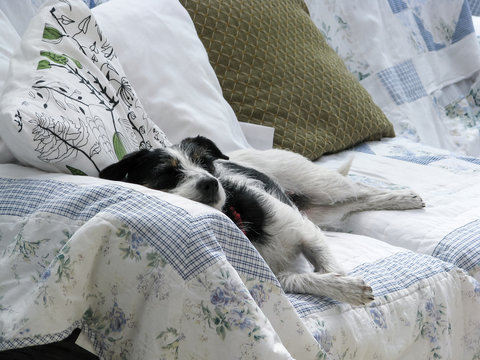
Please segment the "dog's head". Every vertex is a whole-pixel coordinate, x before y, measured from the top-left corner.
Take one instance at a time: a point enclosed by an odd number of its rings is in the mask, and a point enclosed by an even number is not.
[[[214,161],[218,159],[228,159],[210,139],[200,136],[185,139],[179,144],[171,147],[151,150],[141,150],[125,155],[123,159],[116,163],[109,166],[101,171],[99,177],[112,180],[119,180],[143,185],[154,189],[176,194],[211,206],[221,210],[225,201],[225,192],[220,183],[215,176],[215,168]]]

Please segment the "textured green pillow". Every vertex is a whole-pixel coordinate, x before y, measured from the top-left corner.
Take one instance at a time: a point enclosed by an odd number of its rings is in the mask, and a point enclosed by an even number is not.
[[[300,153],[314,160],[323,154],[339,151],[366,140],[376,140],[384,136],[394,136],[393,128],[381,110],[375,105],[367,92],[349,72],[335,52],[328,46],[321,33],[310,19],[306,6],[302,0],[180,0],[192,17],[199,35],[208,52],[210,61],[220,82],[226,99],[231,105],[240,121],[275,127],[274,145]]]

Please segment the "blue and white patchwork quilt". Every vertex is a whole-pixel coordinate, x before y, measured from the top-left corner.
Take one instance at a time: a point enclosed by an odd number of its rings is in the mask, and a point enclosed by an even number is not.
[[[475,156],[480,156],[480,76],[480,49],[472,20],[472,13],[479,15],[480,2],[476,0],[367,0],[359,2],[344,0],[306,0],[312,19],[332,47],[341,56],[349,70],[354,74],[394,125],[396,133],[418,142]]]
[[[478,180],[480,165],[442,153],[434,155],[429,148],[414,149],[406,156],[403,139],[364,144],[353,151],[324,157],[323,166],[336,167],[353,153],[355,157],[351,176],[358,181],[395,188],[410,186],[422,195],[427,204],[425,210],[370,212],[352,215],[346,222],[344,232],[326,232],[328,243],[339,260],[352,275],[361,276],[373,287],[375,301],[365,306],[354,307],[325,298],[283,292],[273,274],[251,244],[227,217],[213,209],[185,199],[133,185],[86,177],[45,173],[15,165],[0,165],[0,350],[56,341],[68,336],[74,328],[79,328],[102,359],[196,358],[329,359],[435,359],[439,358],[472,359],[480,355],[480,285],[478,281],[478,252],[480,239],[476,236],[480,213],[473,199],[479,197]],[[426,158],[428,153],[436,159],[423,164],[404,160]]]
[[[473,157],[455,155],[400,138],[363,144],[350,151],[324,157],[319,163],[336,169],[353,155],[352,179],[371,185],[395,189],[408,187],[419,193],[426,202],[425,210],[363,212],[347,217],[340,231],[326,233],[328,243],[341,264],[353,275],[363,277],[372,287],[376,300],[365,306],[352,306],[321,297],[284,293],[270,269],[240,230],[223,214],[199,203],[134,185],[62,174],[50,174],[12,164],[0,164],[0,351],[58,341],[80,327],[84,345],[104,359],[480,359],[480,159]],[[397,133],[411,139],[473,154],[479,149],[480,89],[480,52],[470,19],[470,8],[478,13],[479,1],[421,0],[366,0],[359,2],[340,0],[307,0],[313,20],[394,124]],[[91,7],[108,0],[83,0]]]
[[[455,154],[413,143],[405,139],[399,138],[380,142],[363,144],[352,151],[355,157],[353,171],[360,181],[368,181],[375,185],[393,188],[401,186],[410,187],[422,196],[426,204],[425,209],[416,211],[416,216],[411,216],[411,212],[392,213],[388,212],[357,213],[349,218],[343,230],[373,237],[393,245],[404,247],[416,252],[431,255],[461,268],[480,281],[480,203],[480,162],[478,158]]]

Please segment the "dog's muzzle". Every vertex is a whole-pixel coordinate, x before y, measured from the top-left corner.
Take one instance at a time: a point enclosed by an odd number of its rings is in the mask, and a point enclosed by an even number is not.
[[[217,196],[219,185],[218,180],[214,178],[206,178],[208,179],[203,179],[198,182],[197,185],[197,190],[206,197],[206,199],[211,201],[215,199]]]
[[[214,207],[220,209],[222,208],[225,201],[225,193],[219,182],[216,178],[206,178],[199,181],[196,186],[198,191],[201,195],[201,199],[199,201],[203,203]]]

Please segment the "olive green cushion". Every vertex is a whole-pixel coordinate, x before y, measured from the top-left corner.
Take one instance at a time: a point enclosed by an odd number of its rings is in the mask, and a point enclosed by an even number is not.
[[[367,92],[349,72],[337,54],[328,46],[321,33],[310,19],[306,5],[300,0],[180,0],[194,21],[198,34],[207,50],[210,60],[222,87],[224,96],[236,113],[238,120],[268,126],[275,128],[274,145],[300,153],[314,160],[323,154],[339,151],[366,140],[375,140],[385,136],[394,136],[393,128],[381,110],[375,105]]]

